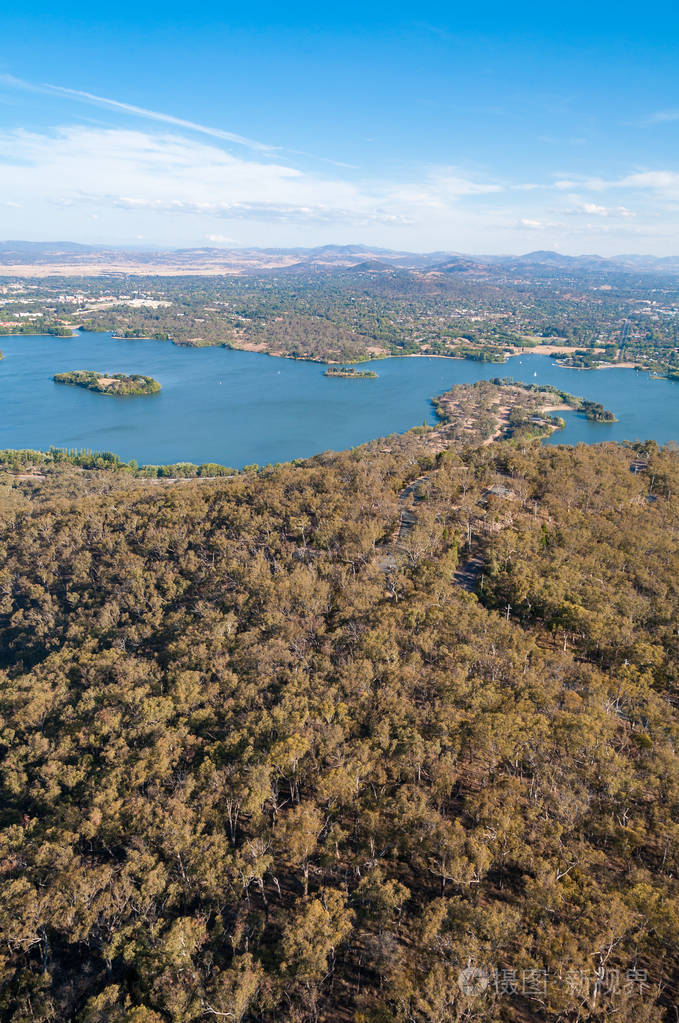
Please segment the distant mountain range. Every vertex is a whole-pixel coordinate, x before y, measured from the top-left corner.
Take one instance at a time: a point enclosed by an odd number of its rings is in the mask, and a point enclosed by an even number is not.
[[[402,270],[427,274],[514,275],[528,274],[540,276],[623,272],[679,275],[679,257],[658,257],[629,254],[606,258],[594,255],[569,256],[542,250],[520,255],[470,255],[454,252],[411,253],[358,245],[329,245],[313,248],[261,248],[240,249],[206,248],[154,250],[146,248],[117,248],[66,242],[34,242],[11,240],[0,242],[0,276],[20,276],[132,274],[182,275],[239,274],[270,272],[290,274],[327,273],[342,271],[370,274],[379,274]]]

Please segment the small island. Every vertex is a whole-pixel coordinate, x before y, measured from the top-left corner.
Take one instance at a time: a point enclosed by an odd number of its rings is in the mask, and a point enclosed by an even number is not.
[[[150,377],[136,374],[128,375],[120,373],[112,374],[100,373],[93,371],[73,371],[55,374],[53,378],[55,382],[81,387],[103,394],[118,396],[132,396],[147,395],[157,393],[161,390],[161,385],[154,379]]]
[[[331,377],[337,377],[351,379],[374,379],[378,377],[378,374],[372,370],[365,370],[361,371],[351,367],[340,366],[338,367],[330,367],[324,372],[324,376]]]

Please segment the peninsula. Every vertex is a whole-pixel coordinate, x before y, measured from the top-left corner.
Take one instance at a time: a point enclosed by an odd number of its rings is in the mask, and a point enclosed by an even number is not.
[[[161,385],[152,377],[134,374],[128,375],[120,373],[112,374],[100,373],[93,371],[72,371],[63,373],[55,374],[53,378],[55,382],[77,386],[103,394],[119,396],[132,396],[147,395],[157,393],[161,390]]]
[[[458,385],[432,400],[441,424],[434,432],[434,442],[460,443],[485,445],[493,441],[508,440],[524,443],[537,439],[543,439],[566,425],[564,419],[551,413],[569,410],[581,412],[591,421],[605,423],[617,422],[613,413],[598,403],[571,394],[551,385],[524,384],[511,378],[499,378]]]

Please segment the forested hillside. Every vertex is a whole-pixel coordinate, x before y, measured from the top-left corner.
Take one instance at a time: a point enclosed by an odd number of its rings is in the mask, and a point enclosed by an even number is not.
[[[679,453],[617,446],[539,448],[503,443],[431,454],[415,432],[346,453],[222,479],[167,483],[75,468],[0,473],[0,931],[0,1018],[15,1023],[188,1023],[209,1019],[261,1023],[317,1021],[432,1023],[451,1021],[674,1021],[679,991],[679,706]]]

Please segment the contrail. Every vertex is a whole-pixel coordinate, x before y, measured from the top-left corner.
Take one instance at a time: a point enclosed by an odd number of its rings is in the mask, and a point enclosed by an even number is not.
[[[48,84],[35,84],[4,73],[0,78],[0,83],[27,91],[67,97],[87,103],[100,106],[143,118],[179,127],[214,138],[234,143],[262,152],[272,152],[277,148],[243,136],[156,111],[119,101],[80,90]]]

